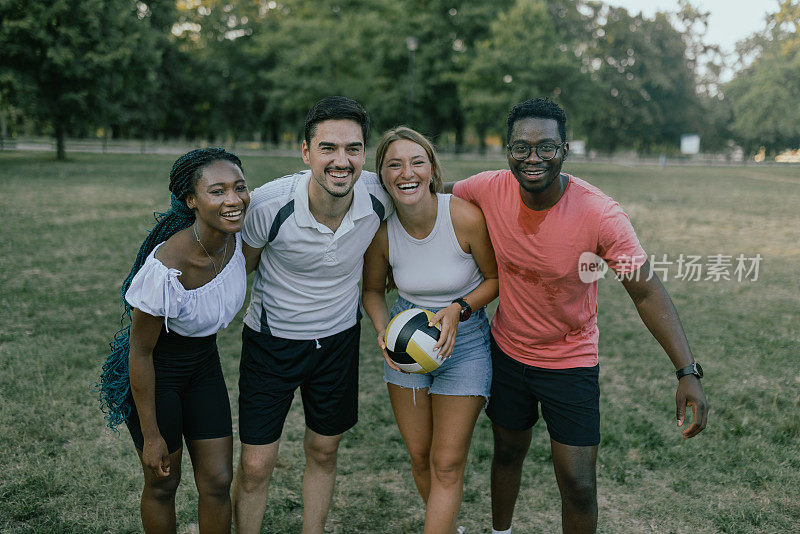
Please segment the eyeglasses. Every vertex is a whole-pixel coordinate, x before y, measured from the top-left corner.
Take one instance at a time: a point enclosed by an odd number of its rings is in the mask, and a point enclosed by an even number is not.
[[[525,143],[515,143],[512,145],[507,145],[508,150],[513,158],[518,161],[524,161],[530,157],[532,151],[535,151],[537,157],[544,161],[547,161],[555,158],[559,148],[565,146],[566,142],[558,144],[547,142],[534,146],[532,146]]]

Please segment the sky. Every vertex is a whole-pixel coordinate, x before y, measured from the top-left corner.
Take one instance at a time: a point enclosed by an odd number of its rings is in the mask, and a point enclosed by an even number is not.
[[[735,43],[764,28],[766,14],[777,12],[779,8],[779,0],[690,0],[691,4],[702,11],[710,11],[709,27],[705,37],[706,44],[719,44],[724,52],[731,53],[734,49]],[[624,7],[631,13],[643,12],[645,16],[650,17],[657,11],[677,11],[677,2],[673,0],[606,0],[607,4]]]

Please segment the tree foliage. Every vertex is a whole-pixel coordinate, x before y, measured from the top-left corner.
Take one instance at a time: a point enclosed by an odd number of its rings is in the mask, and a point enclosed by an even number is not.
[[[748,153],[754,153],[762,147],[772,154],[786,148],[797,148],[800,144],[800,57],[800,3],[796,0],[782,0],[779,11],[771,16],[763,32],[740,44],[738,50],[743,63],[749,57],[755,57],[751,65],[743,70],[724,89],[725,99],[729,101],[732,117],[731,130],[736,140]]]
[[[274,143],[297,140],[308,106],[325,95],[343,94],[359,100],[370,112],[376,132],[405,122],[445,144],[450,138],[460,147],[471,130],[479,141],[505,134],[504,120],[510,107],[520,100],[545,95],[568,110],[571,137],[585,139],[589,147],[600,150],[676,151],[681,133],[701,133],[704,148],[725,149],[731,137],[751,151],[763,145],[773,151],[798,143],[798,94],[800,2],[783,0],[764,31],[739,45],[739,74],[728,84],[719,83],[724,58],[718,48],[703,43],[709,15],[681,0],[673,12],[648,17],[594,0],[409,0],[107,0],[0,0],[0,109],[22,109],[35,130],[54,134],[62,151],[64,135],[105,135],[150,138],[187,138],[219,143],[256,140]]]
[[[64,137],[68,131],[85,131],[89,128],[107,125],[124,113],[136,115],[147,104],[141,100],[160,58],[154,47],[155,37],[141,21],[143,14],[132,0],[43,0],[35,2],[16,0],[1,0],[0,5],[0,67],[14,74],[3,78],[5,89],[31,116],[50,124],[57,141],[57,156],[64,159]]]
[[[476,127],[481,139],[487,131],[505,137],[505,121],[509,108],[515,103],[534,96],[548,96],[564,102],[566,107],[582,100],[586,78],[580,73],[580,65],[566,43],[558,44],[553,20],[544,1],[517,0],[508,10],[500,13],[490,25],[488,38],[477,43],[475,52],[467,68],[460,78],[460,92],[469,121]]]
[[[587,121],[587,134],[595,147],[612,151],[624,145],[645,151],[677,143],[681,134],[692,131],[699,110],[696,99],[694,72],[688,65],[685,42],[664,13],[657,13],[653,19],[647,19],[640,14],[631,15],[625,9],[612,7],[607,11],[605,24],[598,27],[594,34],[599,35],[595,47],[588,52],[592,59],[588,65],[592,78],[600,89],[596,110]]]

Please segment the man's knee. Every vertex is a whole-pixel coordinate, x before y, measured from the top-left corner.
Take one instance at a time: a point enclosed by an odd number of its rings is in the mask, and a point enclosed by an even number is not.
[[[562,496],[563,503],[572,507],[588,511],[596,507],[596,468],[597,446],[568,446],[551,439],[551,447],[553,455],[553,462]]]
[[[304,441],[304,447],[307,463],[312,463],[324,468],[335,468],[338,454],[338,446],[342,435],[334,436],[308,435]]]
[[[578,479],[568,479],[565,483],[562,492],[561,498],[569,503],[573,508],[578,508],[584,510],[590,510],[597,505],[597,487],[594,481]]]
[[[242,449],[239,467],[237,474],[237,482],[244,490],[248,492],[256,490],[266,484],[270,477],[274,468],[277,457],[277,447],[267,446],[248,446],[244,445]]]
[[[526,431],[512,431],[501,429],[495,427],[494,432],[494,462],[501,465],[511,465],[521,463],[527,454],[530,444],[531,434],[530,430]]]
[[[564,476],[562,476],[561,485],[562,500],[573,508],[585,510],[592,510],[596,505],[596,480],[592,473],[568,473]]]
[[[305,444],[305,453],[307,461],[324,468],[335,468],[338,454],[338,446],[322,446],[318,444]]]

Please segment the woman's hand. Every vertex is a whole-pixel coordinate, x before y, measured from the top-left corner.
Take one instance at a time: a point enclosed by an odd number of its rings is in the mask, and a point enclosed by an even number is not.
[[[150,440],[146,439],[143,447],[142,456],[142,461],[146,467],[150,469],[159,477],[167,477],[170,473],[170,459],[167,445],[163,438],[160,436]]]
[[[387,364],[393,369],[400,372],[406,372],[401,369],[392,361],[387,352],[385,340],[386,331],[385,329],[378,332],[378,345]]]
[[[429,327],[441,322],[441,332],[438,342],[434,345],[434,349],[439,349],[439,357],[446,359],[451,355],[454,349],[457,331],[461,310],[461,304],[454,303],[438,311],[429,322]]]

